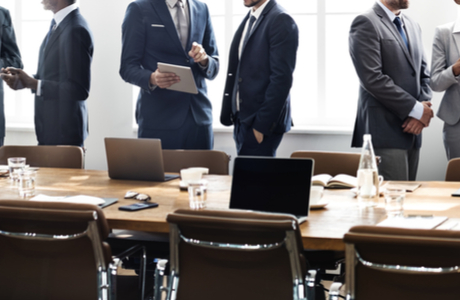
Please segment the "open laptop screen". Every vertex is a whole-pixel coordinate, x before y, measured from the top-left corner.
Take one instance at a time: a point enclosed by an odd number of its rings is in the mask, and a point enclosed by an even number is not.
[[[292,214],[298,216],[307,216],[309,211],[309,200],[313,163],[313,159],[276,158],[268,157],[245,157],[241,156],[235,158],[230,203],[230,208],[254,210],[260,211]]]

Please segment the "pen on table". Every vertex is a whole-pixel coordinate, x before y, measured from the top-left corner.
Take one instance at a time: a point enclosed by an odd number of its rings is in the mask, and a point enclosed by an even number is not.
[[[407,218],[432,218],[435,216],[431,215],[413,215],[409,214],[408,216],[407,214]]]

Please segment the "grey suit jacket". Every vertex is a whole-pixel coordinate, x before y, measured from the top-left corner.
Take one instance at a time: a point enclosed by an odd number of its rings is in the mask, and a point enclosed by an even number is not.
[[[352,142],[352,147],[361,147],[363,134],[368,133],[372,134],[372,141],[375,148],[389,148],[410,149],[414,141],[414,136],[403,132],[402,124],[409,114],[417,101],[427,101],[431,99],[430,78],[426,60],[424,56],[421,37],[421,30],[418,24],[404,14],[404,21],[410,48],[408,50],[398,31],[383,9],[376,3],[371,10],[356,17],[351,26],[349,37],[349,50],[360,82],[358,108]],[[421,134],[415,138],[415,148],[421,148]]]
[[[437,113],[437,116],[449,125],[455,125],[460,119],[460,80],[454,76],[452,69],[453,64],[460,58],[460,33],[453,33],[453,29],[456,23],[449,23],[436,28],[433,44],[431,80],[431,86],[434,91],[441,92],[445,91],[444,95]]]

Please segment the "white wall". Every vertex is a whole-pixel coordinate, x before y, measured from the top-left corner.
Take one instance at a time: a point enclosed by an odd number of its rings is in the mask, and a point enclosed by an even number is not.
[[[137,137],[132,128],[133,119],[132,106],[132,94],[130,85],[122,81],[118,73],[121,48],[121,26],[126,8],[130,0],[80,0],[81,11],[89,23],[94,35],[95,43],[95,50],[92,68],[92,84],[90,96],[88,100],[90,119],[90,134],[85,144],[87,148],[86,169],[106,169],[105,151],[103,141],[103,137]],[[350,148],[351,140],[351,132],[339,133],[323,133],[319,131],[295,132],[286,134],[278,151],[278,156],[287,157],[296,150],[361,151]],[[431,61],[431,46],[435,26],[455,20],[457,13],[456,7],[453,0],[419,1],[413,0],[407,13],[415,18],[421,25],[423,32],[424,45],[428,60]],[[418,176],[418,180],[443,180],[447,163],[442,141],[442,122],[436,118],[431,121],[430,127],[424,130],[423,144]],[[35,134],[30,130],[15,130],[9,129],[5,140],[5,144],[36,144]],[[235,158],[236,154],[231,131],[221,130],[215,133],[215,149],[225,151]],[[442,94],[435,93],[433,100],[433,108],[437,110]]]

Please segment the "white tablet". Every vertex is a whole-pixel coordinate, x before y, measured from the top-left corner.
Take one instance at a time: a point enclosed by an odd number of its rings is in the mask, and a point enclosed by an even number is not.
[[[174,73],[179,76],[181,81],[173,85],[167,89],[183,92],[187,93],[198,94],[198,92],[194,78],[190,67],[169,64],[158,62],[158,68],[160,72],[167,73]]]

